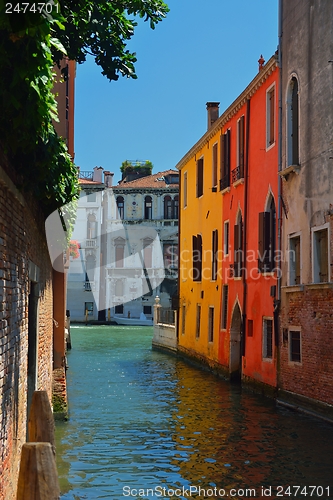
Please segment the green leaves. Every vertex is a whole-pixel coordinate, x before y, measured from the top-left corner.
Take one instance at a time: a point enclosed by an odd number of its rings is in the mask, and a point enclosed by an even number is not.
[[[56,134],[52,120],[58,121],[57,104],[53,93],[54,77],[54,64],[52,56],[52,48],[64,52],[64,47],[52,34],[54,25],[60,29],[62,19],[59,15],[59,23],[37,14],[33,16],[17,14],[17,19],[11,18],[10,22],[4,18],[4,12],[0,10],[0,67],[1,71],[0,88],[0,145],[7,155],[10,162],[22,179],[22,188],[33,193],[39,201],[46,215],[77,197],[79,190],[76,167],[72,163],[65,144]]]
[[[97,65],[101,66],[102,72],[110,81],[119,79],[119,75],[131,78],[137,78],[135,71],[136,54],[127,51],[126,44],[133,36],[137,25],[135,18],[141,18],[148,21],[152,30],[164,18],[169,10],[163,0],[108,0],[104,1],[78,0],[60,0],[59,4],[63,15],[66,20],[64,23],[65,31],[55,29],[58,38],[66,49],[69,58],[81,63],[85,61],[87,53],[93,55]],[[55,61],[59,62],[63,56],[60,50],[53,50]]]

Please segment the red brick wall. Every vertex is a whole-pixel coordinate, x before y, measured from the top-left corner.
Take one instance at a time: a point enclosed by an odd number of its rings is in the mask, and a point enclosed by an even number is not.
[[[316,288],[305,286],[303,292],[299,291],[286,294],[286,306],[283,310],[281,320],[282,331],[281,336],[281,344],[279,383],[280,388],[289,391],[329,404],[333,404],[333,371],[332,356],[333,334],[333,289],[320,284]],[[287,335],[288,327],[300,327],[301,331],[302,363],[290,363],[288,359],[288,340]]]
[[[51,401],[52,379],[52,337],[53,333],[52,292],[52,270],[48,254],[44,232],[44,221],[32,199],[26,202],[0,167],[0,479],[0,500],[10,500],[15,497],[17,476],[21,449],[26,439],[28,326],[28,300],[30,284],[29,271],[29,261],[40,269],[39,280],[40,288],[38,342],[38,362],[37,389],[47,391]]]

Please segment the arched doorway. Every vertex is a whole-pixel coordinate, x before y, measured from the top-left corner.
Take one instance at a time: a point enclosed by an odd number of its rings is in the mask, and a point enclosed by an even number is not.
[[[232,318],[230,330],[230,357],[229,366],[230,376],[230,380],[241,380],[241,370],[242,366],[241,359],[241,340],[242,322],[242,318],[240,308],[238,302],[237,302],[234,308]]]

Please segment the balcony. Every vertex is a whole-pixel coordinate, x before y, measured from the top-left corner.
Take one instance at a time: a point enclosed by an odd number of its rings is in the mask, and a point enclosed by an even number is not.
[[[220,191],[222,191],[227,188],[230,187],[230,179],[229,172],[228,174],[221,178],[220,181]]]
[[[231,174],[232,178],[232,184],[234,184],[238,181],[244,180],[242,179],[244,178],[243,167],[241,166],[239,166],[232,170]]]
[[[87,239],[83,242],[82,247],[83,248],[96,248],[97,244],[96,243],[96,239]]]

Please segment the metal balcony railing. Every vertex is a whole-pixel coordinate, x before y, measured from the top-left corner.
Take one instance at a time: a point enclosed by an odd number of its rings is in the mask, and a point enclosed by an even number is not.
[[[168,309],[161,307],[158,310],[158,323],[174,325],[175,323],[175,311],[171,309]]]
[[[232,183],[234,183],[238,180],[242,179],[244,176],[243,169],[241,166],[237,166],[231,173],[232,177]]]

